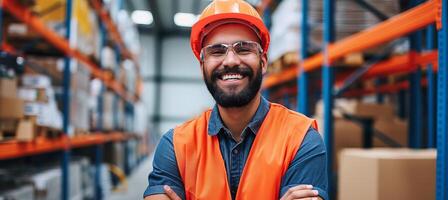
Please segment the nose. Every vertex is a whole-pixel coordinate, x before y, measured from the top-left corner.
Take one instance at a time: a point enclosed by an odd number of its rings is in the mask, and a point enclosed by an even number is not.
[[[229,67],[231,67],[236,66],[241,64],[241,60],[238,55],[234,52],[233,48],[229,48],[227,53],[223,60],[222,65]]]

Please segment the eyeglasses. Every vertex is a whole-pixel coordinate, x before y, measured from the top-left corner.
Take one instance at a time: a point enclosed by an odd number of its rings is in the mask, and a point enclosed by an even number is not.
[[[239,41],[232,44],[214,44],[206,46],[201,49],[200,57],[202,61],[207,62],[222,62],[227,55],[229,50],[232,49],[235,54],[241,59],[245,60],[254,58],[264,52],[263,51],[259,43],[251,41]]]

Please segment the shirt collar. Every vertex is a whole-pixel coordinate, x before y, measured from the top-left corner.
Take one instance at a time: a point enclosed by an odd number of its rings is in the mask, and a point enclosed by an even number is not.
[[[249,123],[247,127],[256,135],[261,125],[269,110],[270,106],[268,101],[263,97],[261,97],[260,103],[255,114]],[[218,134],[220,130],[225,128],[219,113],[218,107],[219,106],[215,105],[212,111],[209,119],[208,128],[208,133],[210,136],[214,136]]]

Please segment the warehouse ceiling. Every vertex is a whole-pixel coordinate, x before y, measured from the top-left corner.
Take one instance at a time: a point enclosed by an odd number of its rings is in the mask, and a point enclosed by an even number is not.
[[[148,10],[152,12],[154,22],[150,25],[139,25],[140,30],[144,32],[153,32],[155,29],[162,33],[171,33],[176,34],[189,33],[190,28],[177,26],[174,22],[174,17],[176,13],[191,13],[197,16],[204,7],[211,1],[209,0],[127,0],[127,8],[131,14],[133,10]]]

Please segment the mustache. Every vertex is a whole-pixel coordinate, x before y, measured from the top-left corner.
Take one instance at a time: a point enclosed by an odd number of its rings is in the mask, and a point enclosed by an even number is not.
[[[233,73],[242,75],[243,76],[252,77],[254,73],[252,69],[248,67],[243,67],[238,66],[234,67],[230,67],[232,68],[226,67],[219,69],[214,70],[211,75],[211,78],[214,82],[214,80],[218,79],[225,74]]]

